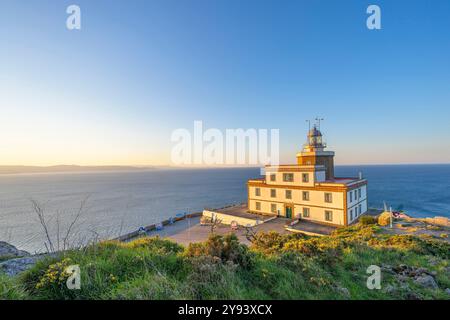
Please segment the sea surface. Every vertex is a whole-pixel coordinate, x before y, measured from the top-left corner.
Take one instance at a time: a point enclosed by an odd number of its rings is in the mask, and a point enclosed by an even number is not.
[[[227,168],[225,169],[158,169],[135,172],[44,173],[0,175],[0,241],[7,241],[22,249],[32,252],[44,251],[45,233],[31,202],[36,201],[42,209],[54,245],[59,241],[61,248],[65,232],[80,211],[80,206],[84,201],[84,206],[72,230],[69,242],[73,245],[98,238],[111,238],[163,220],[180,213],[198,212],[207,207],[215,208],[230,204],[247,202],[246,180],[250,178],[259,178],[259,168]],[[403,209],[409,214],[416,217],[435,216],[443,216],[450,217],[450,165],[382,165],[378,166],[337,166],[335,172],[337,176],[356,177],[360,171],[369,182],[369,206],[382,208],[384,201],[394,209]]]

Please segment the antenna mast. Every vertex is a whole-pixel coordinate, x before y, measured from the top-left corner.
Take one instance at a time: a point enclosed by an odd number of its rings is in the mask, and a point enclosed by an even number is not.
[[[324,120],[325,119],[321,118],[318,117],[314,119],[317,121],[318,125],[318,129],[320,132],[320,122]]]

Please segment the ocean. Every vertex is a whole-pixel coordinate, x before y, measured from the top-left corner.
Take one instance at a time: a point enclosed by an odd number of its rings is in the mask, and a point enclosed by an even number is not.
[[[42,208],[54,243],[58,242],[56,236],[59,227],[61,237],[77,215],[82,202],[86,203],[74,228],[72,243],[81,242],[96,238],[111,238],[163,220],[180,213],[198,212],[207,207],[217,208],[225,205],[246,202],[247,197],[246,184],[247,179],[259,177],[260,170],[256,168],[227,168],[225,169],[161,169],[127,172],[52,173],[0,175],[0,241],[7,241],[24,250],[32,252],[41,252],[44,248],[45,235],[37,216],[32,207],[32,200],[37,201]],[[394,209],[403,209],[410,215],[418,217],[433,216],[443,216],[450,217],[450,165],[375,165],[373,166],[336,166],[335,170],[336,176],[357,176],[360,171],[369,182],[368,198],[370,207],[382,207],[384,201]]]

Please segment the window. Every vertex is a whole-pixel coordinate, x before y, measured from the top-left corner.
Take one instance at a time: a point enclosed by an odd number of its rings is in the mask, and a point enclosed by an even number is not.
[[[358,198],[361,198],[361,189],[358,189]]]
[[[277,213],[277,205],[275,204],[271,204],[271,212],[273,213]]]
[[[350,197],[350,202],[354,201],[353,200],[352,197],[353,199],[353,192],[351,192],[349,193]]]
[[[325,211],[325,220],[328,221],[332,221],[333,219],[332,215],[332,211]]]
[[[350,220],[353,220],[353,209],[351,209],[350,212]]]
[[[309,201],[309,192],[307,191],[303,191],[302,194],[302,199],[305,201]]]
[[[286,199],[292,199],[292,191],[290,190],[286,190],[285,193]]]
[[[327,203],[332,203],[332,193],[326,193],[324,194],[325,198],[324,196],[324,201]]]
[[[304,206],[303,211],[303,217],[306,218],[310,217],[310,210],[309,208],[305,208]]]
[[[261,209],[261,203],[260,202],[256,202],[255,204],[256,206],[256,210],[260,211]]]
[[[286,182],[292,182],[294,181],[294,177],[293,173],[284,173],[283,176],[283,181]]]
[[[270,180],[271,182],[275,182],[276,180],[276,174],[270,174]]]
[[[271,196],[271,197],[275,198],[276,196],[276,189],[271,189],[271,194],[270,192]]]
[[[360,203],[358,207],[359,207],[359,214],[363,213],[362,212],[362,206]]]
[[[255,188],[255,196],[260,196],[261,195],[260,188]]]
[[[307,183],[309,182],[309,174],[307,173],[303,173],[302,176],[302,182]]]

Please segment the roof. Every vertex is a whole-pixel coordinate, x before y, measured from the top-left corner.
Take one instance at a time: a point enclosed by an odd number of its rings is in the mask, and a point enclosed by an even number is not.
[[[321,132],[314,126],[313,128],[309,130],[308,135],[309,136],[322,136]]]
[[[364,179],[349,177],[337,177],[333,179],[326,180],[322,182],[316,183],[319,185],[325,186],[328,185],[341,185],[350,186],[354,184],[362,184],[360,183],[366,184],[368,180]]]

